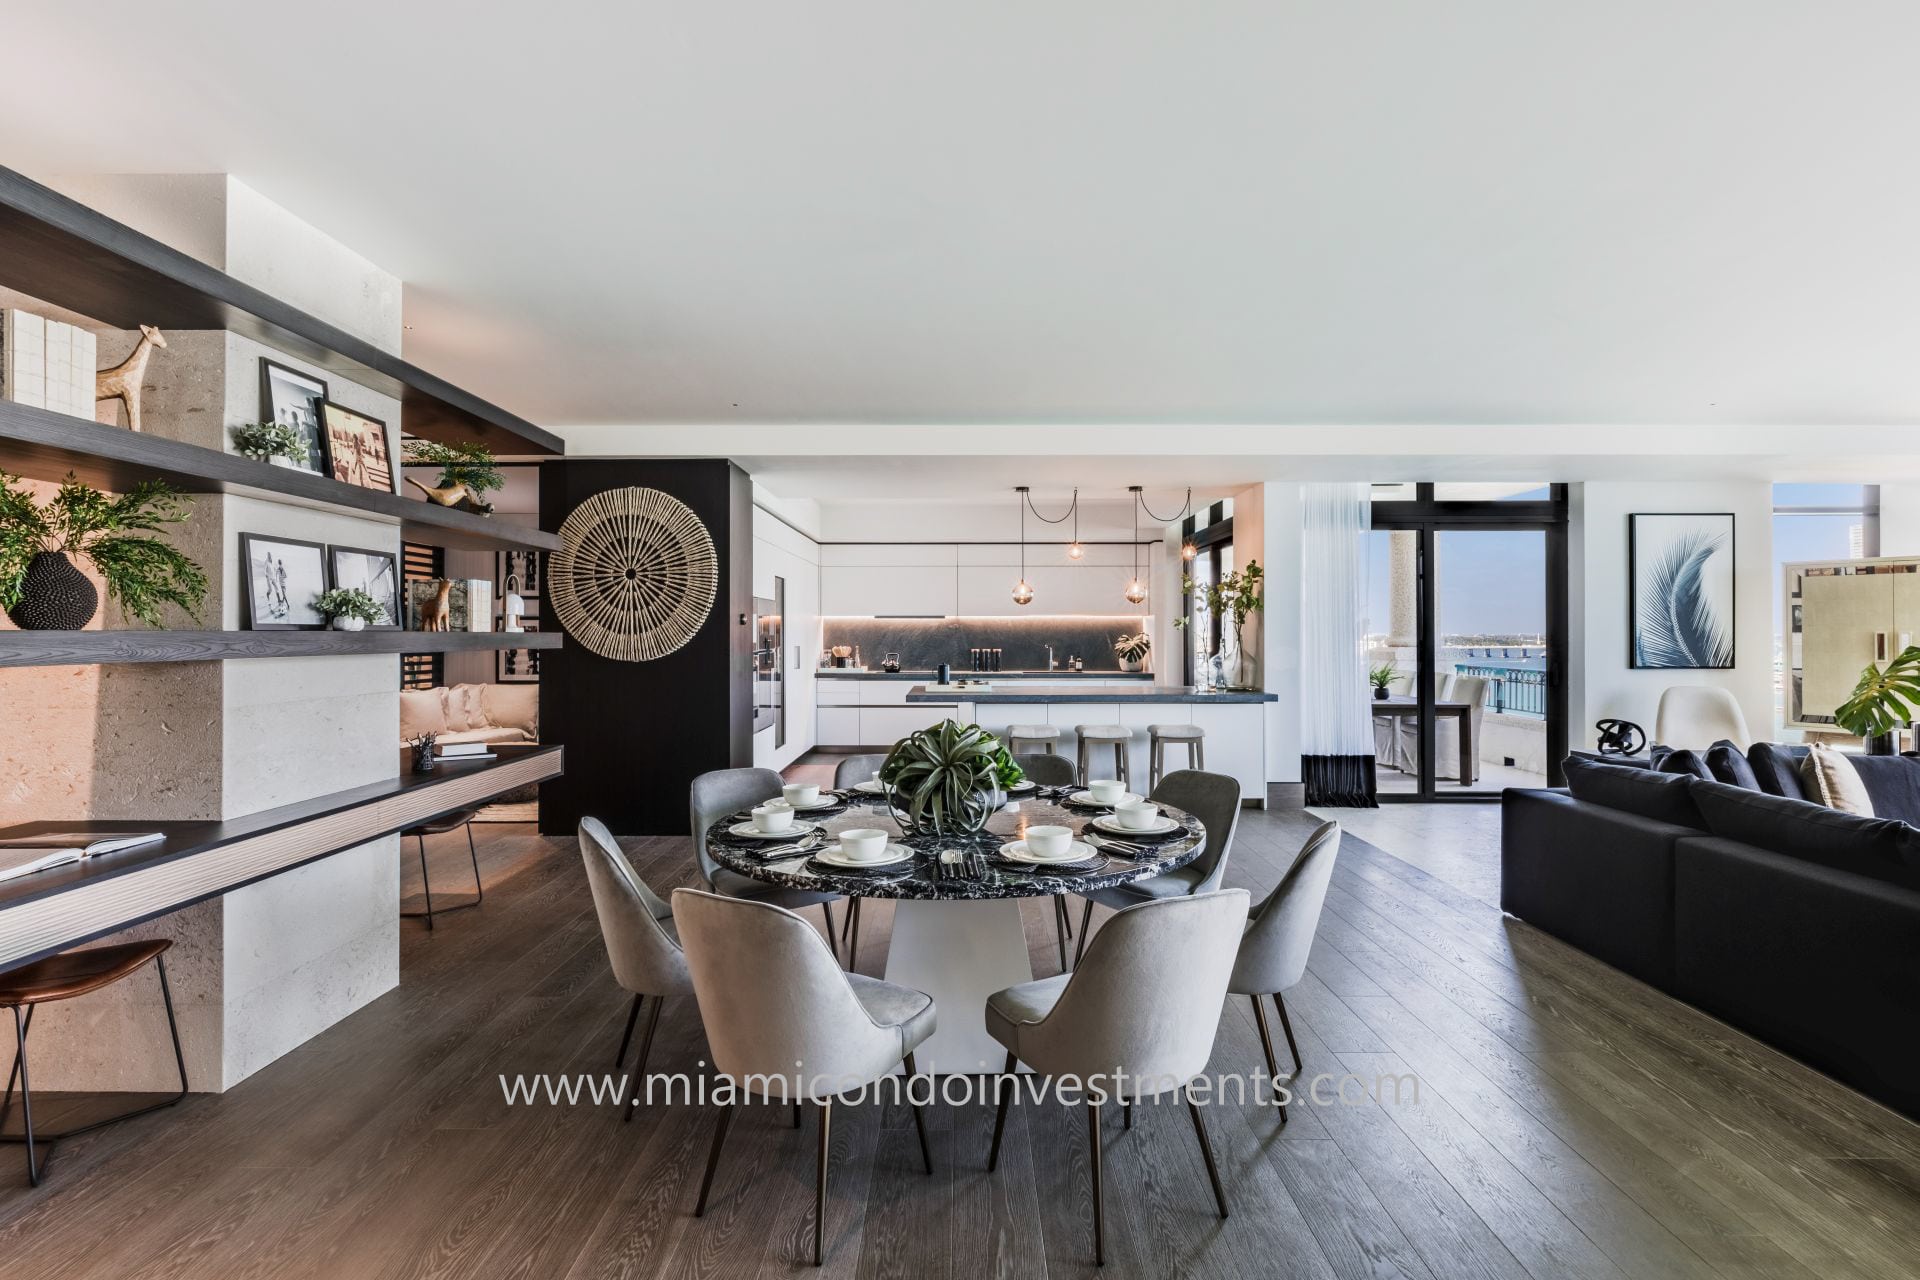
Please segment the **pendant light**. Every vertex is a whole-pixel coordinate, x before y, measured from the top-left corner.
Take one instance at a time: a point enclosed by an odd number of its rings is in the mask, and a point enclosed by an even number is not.
[[[1128,486],[1134,500],[1133,520],[1134,524],[1134,563],[1133,576],[1125,590],[1125,599],[1132,604],[1143,604],[1148,598],[1147,588],[1140,578],[1138,562],[1138,520],[1143,510],[1151,520],[1163,526],[1186,518],[1191,512],[1191,487],[1187,490],[1183,507],[1179,513],[1167,518],[1159,517],[1144,505],[1143,486]],[[1197,553],[1197,548],[1191,539],[1185,539],[1181,549],[1182,560],[1191,561]]]
[[[1073,500],[1071,512],[1073,516],[1073,536],[1067,548],[1067,554],[1070,559],[1079,560],[1084,557],[1085,549],[1078,538],[1077,529],[1077,487],[1073,494]]]
[[[1012,598],[1016,605],[1025,606],[1031,604],[1034,597],[1033,589],[1025,577],[1025,551],[1024,522],[1027,506],[1030,505],[1029,490],[1028,486],[1018,486],[1015,491],[1021,495],[1020,526],[1020,557],[1021,561],[1020,576],[1012,592]]]

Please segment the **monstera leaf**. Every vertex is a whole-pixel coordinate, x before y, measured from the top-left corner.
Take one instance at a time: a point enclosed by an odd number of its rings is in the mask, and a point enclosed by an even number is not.
[[[1850,699],[1834,712],[1836,721],[1848,732],[1865,738],[1887,733],[1915,718],[1915,708],[1920,705],[1920,646],[1910,646],[1881,669],[1870,663],[1863,671]]]
[[[1707,563],[1724,545],[1723,536],[1699,532],[1680,539],[1656,560],[1640,603],[1642,611],[1637,628],[1638,665],[1644,668],[1690,668],[1723,669],[1732,666],[1732,641],[1724,623],[1716,613],[1706,593],[1704,580]]]
[[[977,832],[995,810],[1001,747],[999,740],[978,725],[965,725],[950,720],[916,732],[896,743],[880,770],[880,781],[889,789],[895,806],[912,830],[937,835]]]

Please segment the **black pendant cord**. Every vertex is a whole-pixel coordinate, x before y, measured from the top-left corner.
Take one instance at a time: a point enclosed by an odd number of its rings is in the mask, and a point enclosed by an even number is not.
[[[1161,517],[1156,514],[1145,504],[1143,488],[1136,485],[1133,489],[1137,506],[1147,514],[1150,520],[1163,525],[1171,524],[1175,521],[1183,520],[1192,513],[1191,488],[1187,488],[1183,507],[1179,512],[1169,517]]]
[[[1022,485],[1019,489],[1023,496],[1026,508],[1034,514],[1035,518],[1049,524],[1057,524],[1065,522],[1070,516],[1075,518],[1075,537],[1077,541],[1077,488],[1074,488],[1069,510],[1058,518],[1049,518],[1042,515],[1033,505],[1028,487]]]

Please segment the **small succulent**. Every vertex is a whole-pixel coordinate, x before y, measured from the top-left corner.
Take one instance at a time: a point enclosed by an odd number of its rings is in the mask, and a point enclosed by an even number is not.
[[[235,447],[242,454],[264,462],[276,457],[283,457],[296,462],[304,461],[307,455],[299,435],[293,427],[278,422],[267,421],[240,425],[231,429]]]
[[[321,594],[315,599],[314,607],[330,619],[338,617],[357,618],[368,623],[378,622],[385,617],[385,610],[370,594],[358,588],[335,588]]]
[[[1398,676],[1398,671],[1392,663],[1385,663],[1370,670],[1368,674],[1369,684],[1378,689],[1388,689]]]

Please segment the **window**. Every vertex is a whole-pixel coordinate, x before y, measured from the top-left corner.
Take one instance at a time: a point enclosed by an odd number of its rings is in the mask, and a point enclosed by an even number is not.
[[[1862,484],[1784,483],[1773,485],[1773,554],[1775,738],[1787,737],[1786,683],[1789,678],[1791,645],[1785,631],[1786,564],[1878,558],[1880,551],[1879,486]]]

